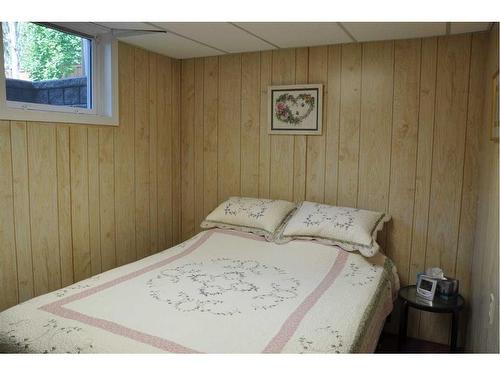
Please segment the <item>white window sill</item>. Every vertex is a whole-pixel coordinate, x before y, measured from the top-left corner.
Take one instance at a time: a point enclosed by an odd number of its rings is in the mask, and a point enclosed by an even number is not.
[[[96,114],[67,112],[45,111],[4,107],[6,106],[0,108],[0,119],[3,120],[29,121],[42,122],[55,122],[80,124],[101,125],[118,126],[118,116],[108,116]]]

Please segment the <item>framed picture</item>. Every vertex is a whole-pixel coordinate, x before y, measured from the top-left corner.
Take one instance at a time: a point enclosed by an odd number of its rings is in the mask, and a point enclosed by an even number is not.
[[[490,137],[492,141],[499,142],[499,120],[500,116],[499,111],[499,72],[497,71],[494,75],[492,81],[492,94],[491,117],[491,132]]]
[[[305,84],[301,85],[268,86],[269,115],[268,134],[321,135],[322,129],[322,110],[323,84]]]

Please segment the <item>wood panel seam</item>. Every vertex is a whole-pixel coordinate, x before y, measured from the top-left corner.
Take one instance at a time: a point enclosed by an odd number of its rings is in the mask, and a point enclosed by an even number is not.
[[[18,271],[19,267],[18,265],[17,242],[16,229],[15,210],[15,206],[14,183],[14,171],[12,142],[12,122],[6,122],[9,132],[9,150],[10,154],[11,174],[11,183],[12,205],[12,212],[13,234],[13,246],[14,244],[13,253],[14,251],[16,269],[15,271],[17,284],[15,288],[16,290],[16,297],[19,301],[19,275]]]
[[[411,258],[412,249],[415,220],[415,211],[417,183],[418,150],[420,131],[420,116],[421,94],[421,88],[422,66],[422,39],[420,39],[420,49],[419,47],[420,55],[419,72],[418,95],[418,99],[417,106],[418,110],[417,115],[417,128],[416,143],[415,166],[415,176],[413,186],[413,199],[412,218],[410,234],[410,253],[408,259],[408,273],[407,280],[410,281],[411,279]]]
[[[433,169],[432,167],[434,159],[434,143],[436,128],[436,116],[437,92],[438,72],[439,50],[439,38],[437,38],[436,43],[436,61],[434,87],[433,119],[432,135],[431,150],[431,159],[430,164],[431,166],[429,182],[429,186],[427,214],[427,224],[425,236],[424,257],[424,269],[427,269],[427,251],[428,247],[429,227],[430,212],[432,191],[432,183]],[[419,313],[418,326],[417,330],[421,336],[421,328],[422,312]]]
[[[56,196],[57,206],[56,204],[57,210],[57,217],[56,221],[57,221],[58,247],[59,253],[58,257],[59,261],[59,270],[61,277],[61,285],[59,286],[62,286],[62,277],[63,273],[62,270],[63,268],[61,260],[60,238],[61,236],[60,232],[59,217],[59,212],[60,208],[59,203],[59,187],[57,183],[56,184]],[[59,168],[57,167],[57,163],[59,152],[57,145],[57,127],[54,131],[56,140],[55,150],[56,156],[55,158],[56,162],[56,181],[59,181]]]
[[[339,197],[339,186],[340,176],[339,172],[340,168],[340,148],[341,122],[341,115],[340,115],[342,107],[342,95],[339,95],[339,107],[338,105],[339,112],[339,123],[337,135],[338,143],[336,160],[337,168],[336,194],[336,198],[335,205],[338,205]],[[343,49],[341,45],[339,49],[340,53],[339,61],[340,65],[339,70],[340,68],[339,77],[340,75],[339,90],[342,94],[342,82],[343,66],[342,60],[343,62]]]
[[[73,207],[72,203],[73,199],[73,189],[71,188],[72,184],[72,180],[71,161],[72,158],[70,150],[68,150],[69,176],[69,182],[70,190],[69,188],[70,204],[70,213],[69,217],[70,223],[70,229],[71,247],[72,269],[72,278],[74,282],[75,276],[75,261],[73,240],[73,216],[72,211],[73,213]],[[70,149],[71,141],[71,133],[68,128],[68,149]]]
[[[389,174],[389,179],[387,196],[385,212],[389,211],[390,198],[391,190],[391,184],[390,184],[392,169],[392,158],[393,142],[394,120],[394,109],[395,87],[396,83],[394,78],[395,76],[395,52],[396,46],[394,41],[392,41],[392,89],[391,112],[391,124],[390,135],[389,158],[389,168],[388,166]],[[385,236],[387,239],[387,231],[385,228]],[[387,243],[386,239],[384,242]]]
[[[457,274],[456,273],[457,263],[457,258],[459,247],[460,229],[462,218],[462,201],[464,185],[463,181],[465,174],[466,162],[465,157],[467,154],[467,131],[469,127],[469,123],[468,118],[469,114],[470,84],[470,80],[472,60],[472,44],[474,38],[470,37],[469,48],[469,64],[467,78],[467,100],[465,116],[465,127],[463,143],[464,154],[462,166],[462,174],[460,179],[461,183],[460,192],[460,197],[458,215],[458,221],[456,239],[456,245],[453,270],[453,275]]]
[[[361,145],[361,139],[363,119],[362,102],[363,104],[363,71],[364,63],[363,65],[364,57],[364,51],[366,43],[362,43],[361,46],[360,69],[360,87],[359,114],[360,114],[358,122],[359,126],[358,137],[358,141],[357,172],[357,183],[356,190],[357,188],[355,207],[358,207],[359,199],[360,174],[360,167]]]

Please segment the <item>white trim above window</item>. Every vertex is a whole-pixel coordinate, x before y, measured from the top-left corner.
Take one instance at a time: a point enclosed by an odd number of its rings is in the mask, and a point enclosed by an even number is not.
[[[92,37],[92,45],[91,62],[92,66],[91,83],[92,108],[81,108],[59,105],[40,104],[17,101],[10,101],[6,99],[6,77],[4,63],[3,39],[0,37],[0,120],[9,120],[74,123],[118,126],[118,53],[117,42],[110,32]],[[75,33],[80,32],[75,28]]]

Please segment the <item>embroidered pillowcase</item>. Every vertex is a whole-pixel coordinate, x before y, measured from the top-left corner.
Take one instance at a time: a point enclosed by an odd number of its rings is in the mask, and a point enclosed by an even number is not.
[[[352,208],[333,206],[305,201],[297,209],[293,215],[280,229],[276,237],[276,243],[284,243],[294,239],[312,239],[326,244],[338,246],[347,251],[358,251],[366,257],[374,256],[379,250],[379,246],[376,241],[377,232],[383,228],[384,223],[390,220],[390,216],[384,213]]]
[[[288,201],[238,197],[230,197],[229,199],[218,206],[215,210],[211,212],[201,224],[201,228],[216,228],[233,229],[256,234],[264,236],[269,241],[273,241],[275,231],[289,214],[296,206],[294,203]]]

